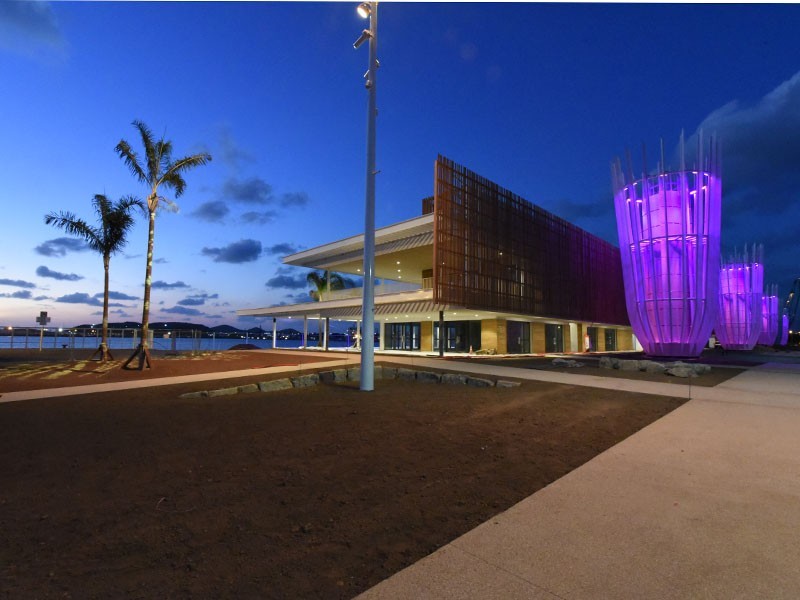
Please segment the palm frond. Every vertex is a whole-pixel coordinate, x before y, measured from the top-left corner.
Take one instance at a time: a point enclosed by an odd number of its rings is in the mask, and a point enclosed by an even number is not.
[[[63,211],[58,213],[48,213],[44,218],[45,224],[54,226],[65,231],[67,234],[81,238],[85,241],[90,248],[97,251],[102,245],[101,241],[103,233],[101,229],[94,228],[89,225],[83,220],[76,217],[73,213],[67,211]]]
[[[212,160],[211,155],[207,153],[201,153],[184,157],[171,163],[164,173],[162,177],[163,182],[174,189],[176,198],[180,196],[185,189],[186,185],[185,181],[182,176],[184,172],[196,167],[204,165]]]
[[[144,170],[139,161],[139,157],[131,147],[129,143],[123,139],[119,142],[115,148],[115,150],[134,176],[141,182],[147,182],[147,175]]]
[[[157,153],[157,143],[154,139],[153,134],[146,124],[139,120],[134,120],[133,125],[139,132],[144,149],[147,163],[147,178],[144,180],[151,183],[159,178],[159,157]]]

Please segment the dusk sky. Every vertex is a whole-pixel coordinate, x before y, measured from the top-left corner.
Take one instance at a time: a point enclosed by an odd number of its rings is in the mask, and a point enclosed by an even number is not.
[[[261,322],[236,318],[235,310],[308,300],[307,270],[281,266],[282,255],[363,232],[367,48],[351,46],[366,24],[356,13],[357,3],[207,2],[0,2],[0,112],[3,122],[0,149],[4,222],[0,239],[0,319],[2,325],[33,326],[40,311],[48,311],[55,327],[100,321],[103,285],[102,259],[42,220],[47,212],[69,210],[94,224],[93,194],[147,196],[113,150],[123,137],[139,150],[134,118],[173,141],[176,157],[199,151],[211,152],[214,161],[186,174],[187,187],[176,213],[161,211],[156,226],[152,321],[183,321],[251,327]],[[800,5],[384,3],[380,4],[377,145],[377,227],[419,216],[422,198],[433,194],[433,165],[438,152],[599,236],[617,244],[609,164],[629,148],[637,158],[643,142],[654,157],[662,137],[671,162],[682,129],[691,143],[699,129],[720,137],[723,149],[723,256],[752,243],[764,243],[765,282],[778,284],[783,298],[800,272],[797,251],[800,213]],[[147,220],[140,217],[124,251],[111,259],[112,321],[140,321],[147,238]]]

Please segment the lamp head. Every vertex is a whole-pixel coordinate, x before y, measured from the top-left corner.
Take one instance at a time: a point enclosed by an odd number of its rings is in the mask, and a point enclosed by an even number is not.
[[[361,17],[366,19],[370,16],[371,12],[371,8],[368,2],[362,2],[357,8],[357,12]]]
[[[363,43],[372,37],[372,33],[366,29],[362,31],[360,36],[353,45],[356,49],[360,47]]]

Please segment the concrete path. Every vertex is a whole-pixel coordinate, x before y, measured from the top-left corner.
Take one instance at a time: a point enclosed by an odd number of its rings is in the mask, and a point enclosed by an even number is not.
[[[800,598],[800,373],[783,365],[764,365],[741,374],[714,388],[690,387],[692,400],[554,483],[361,595],[360,600],[393,599],[543,599]],[[559,373],[536,372],[536,378],[550,380]],[[606,380],[601,387],[619,386],[621,380]],[[655,392],[655,387],[637,384],[638,391]],[[672,395],[682,387],[667,385]]]

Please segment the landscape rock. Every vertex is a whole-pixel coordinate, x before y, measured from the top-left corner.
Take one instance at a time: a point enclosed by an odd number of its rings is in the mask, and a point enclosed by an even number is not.
[[[698,377],[692,366],[688,365],[683,366],[674,366],[665,370],[666,374],[682,378],[689,378]]]
[[[496,387],[501,388],[509,388],[518,387],[520,386],[520,382],[504,380],[498,380],[496,383]]]
[[[599,361],[599,367],[601,368],[610,369],[619,368],[618,366],[619,360],[608,356],[602,356]]]
[[[441,376],[437,373],[429,371],[418,371],[416,374],[416,380],[425,383],[439,383]]]
[[[663,374],[667,370],[667,366],[661,363],[653,361],[642,361],[647,363],[645,366],[645,372],[655,374]]]
[[[403,380],[412,380],[416,379],[416,373],[414,370],[405,368],[397,368],[397,378]]]
[[[248,385],[239,386],[238,388],[238,392],[241,393],[251,393],[258,392],[259,388],[257,384],[246,384]]]
[[[271,381],[259,382],[258,386],[260,391],[264,392],[277,391],[281,390],[290,389],[293,387],[291,382],[287,377],[282,379],[272,380]]]
[[[636,371],[640,370],[640,360],[619,360],[617,368],[621,370],[628,371]]]
[[[382,369],[382,379],[395,379],[397,375],[397,368],[393,367],[383,366]]]
[[[209,396],[208,391],[204,390],[200,391],[192,392],[185,393],[180,395],[179,398],[184,399],[188,399],[205,398]]]
[[[473,377],[468,377],[466,382],[468,386],[477,387],[493,387],[495,384],[493,380],[486,379]]]
[[[314,373],[310,373],[312,374],[301,375],[297,377],[290,378],[292,386],[296,388],[310,387],[314,386],[318,384],[320,379],[318,374]]]
[[[239,390],[238,387],[233,387],[229,388],[225,388],[213,390],[208,391],[208,396],[213,397],[226,396],[238,394]]]
[[[572,359],[555,358],[552,362],[553,366],[562,367],[570,367],[568,368],[583,367],[584,364]]]
[[[463,374],[449,373],[443,373],[441,376],[441,383],[446,384],[465,385],[467,382],[467,376]]]
[[[360,376],[361,372],[360,367],[351,367],[346,370],[347,380],[352,381],[360,381]]]

